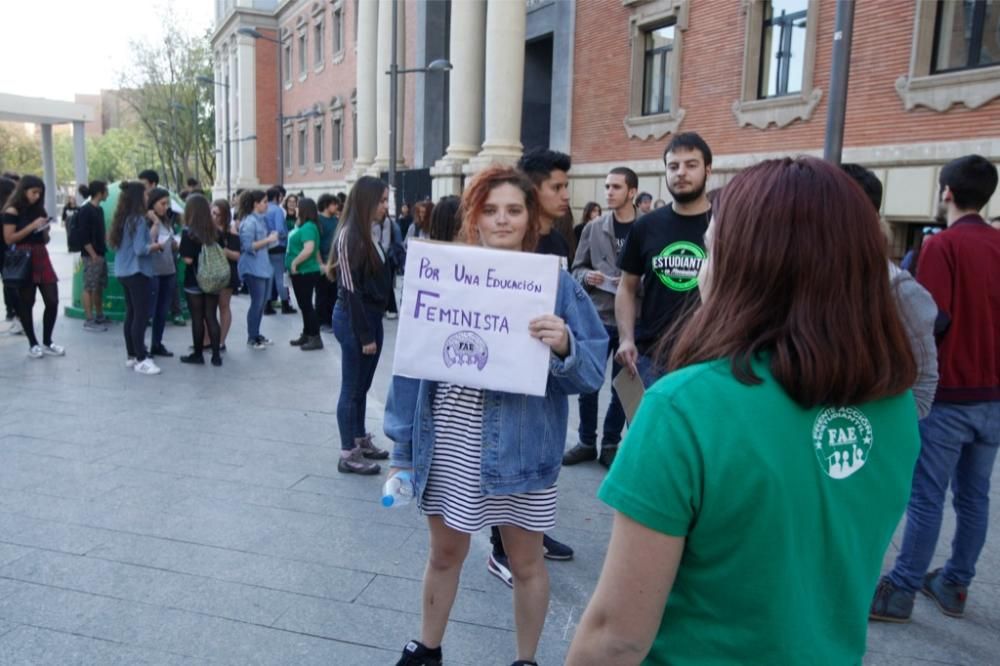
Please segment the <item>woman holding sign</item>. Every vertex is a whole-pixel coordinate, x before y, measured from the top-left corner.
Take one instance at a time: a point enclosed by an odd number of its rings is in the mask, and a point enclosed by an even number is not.
[[[530,321],[530,334],[551,349],[546,395],[529,396],[395,376],[386,406],[385,432],[396,443],[391,462],[394,470],[412,470],[418,504],[429,520],[431,547],[424,582],[421,640],[407,643],[398,666],[437,666],[442,662],[441,645],[472,533],[494,524],[500,527],[514,580],[514,612],[517,631],[517,662],[519,666],[532,665],[548,607],[549,585],[543,558],[542,532],[555,526],[557,483],[567,431],[568,394],[598,390],[602,382],[607,335],[589,299],[567,272],[560,271],[554,314],[544,314]],[[516,252],[531,252],[538,240],[539,216],[536,189],[525,175],[511,167],[493,166],[475,175],[464,193],[462,236],[467,243]]]
[[[383,336],[382,320],[392,294],[392,267],[381,247],[373,238],[373,229],[385,218],[388,205],[388,187],[382,180],[366,175],[359,179],[352,188],[345,204],[344,214],[326,269],[331,278],[336,275],[338,295],[333,315],[334,334],[341,348],[342,382],[337,408],[337,417],[342,449],[337,471],[372,476],[380,472],[379,465],[368,460],[389,458],[388,452],[375,446],[365,426],[366,400],[382,350]]]

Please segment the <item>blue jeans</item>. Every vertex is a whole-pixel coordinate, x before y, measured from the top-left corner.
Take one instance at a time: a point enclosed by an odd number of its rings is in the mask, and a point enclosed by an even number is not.
[[[919,590],[932,560],[939,535],[946,493],[950,481],[954,496],[953,503],[957,520],[951,555],[942,572],[944,579],[953,584],[969,586],[975,574],[975,565],[985,542],[988,526],[990,477],[1000,444],[1000,402],[975,403],[935,403],[929,415],[920,422],[921,450],[916,464],[902,545],[889,579],[897,587],[910,591]]]
[[[260,335],[260,326],[271,280],[271,278],[260,277],[249,275],[244,275],[243,280],[250,293],[251,301],[247,314],[247,320],[248,342],[254,342]]]
[[[273,275],[270,290],[270,300],[275,300],[288,301],[288,295],[284,285],[285,260],[286,252],[279,253],[269,253],[269,259],[272,269]]]
[[[164,330],[176,287],[176,273],[168,275],[159,275],[151,277],[151,297],[153,321],[152,326],[152,340],[151,349],[161,345]]]
[[[640,353],[636,363],[638,372],[643,384],[646,389],[650,388],[653,384],[665,374],[664,370],[655,364],[651,355]]]
[[[369,328],[373,331],[377,349],[375,355],[362,354],[360,341],[356,337],[351,326],[350,316],[339,300],[334,308],[333,319],[334,334],[341,348],[341,363],[342,373],[341,388],[337,408],[337,418],[342,450],[352,450],[355,446],[354,439],[362,437],[366,434],[365,419],[367,393],[371,386],[382,350],[383,342],[383,313],[373,310],[365,310]]]
[[[579,408],[580,422],[578,430],[579,442],[587,446],[596,446],[597,440],[597,424],[599,392],[587,393],[579,395]],[[616,446],[620,441],[625,422],[625,414],[616,391],[612,385],[611,400],[604,420],[601,446]],[[618,346],[618,335],[616,327],[604,325],[609,336],[608,351],[607,356],[613,356]],[[613,360],[612,365],[612,379],[623,367]]]

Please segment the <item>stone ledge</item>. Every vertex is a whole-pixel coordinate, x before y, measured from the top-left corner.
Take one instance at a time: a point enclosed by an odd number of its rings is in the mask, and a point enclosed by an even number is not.
[[[644,141],[650,138],[658,140],[667,134],[676,132],[686,114],[685,109],[680,108],[669,114],[660,114],[649,116],[638,116],[626,117],[623,122],[629,138],[637,138]]]
[[[740,127],[751,125],[763,131],[773,124],[778,128],[782,128],[797,120],[809,120],[822,97],[822,89],[817,87],[808,95],[800,94],[768,99],[747,101],[737,100],[733,102],[732,111]]]
[[[901,76],[896,80],[895,88],[903,102],[905,111],[910,111],[920,105],[938,112],[944,112],[955,104],[964,104],[967,108],[975,109],[1000,96],[1000,67],[990,67],[971,70],[925,76]]]

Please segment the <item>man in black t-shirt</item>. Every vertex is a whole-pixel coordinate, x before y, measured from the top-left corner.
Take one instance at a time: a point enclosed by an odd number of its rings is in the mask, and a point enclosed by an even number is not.
[[[82,243],[81,259],[83,267],[83,281],[82,304],[85,315],[84,329],[98,332],[107,330],[108,319],[103,314],[103,292],[108,282],[108,271],[106,259],[105,222],[103,210],[100,205],[108,196],[108,190],[105,182],[96,180],[88,184],[89,199],[79,210],[76,217],[76,223],[80,228]]]
[[[674,332],[674,327],[690,313],[698,298],[698,274],[705,258],[704,237],[711,215],[710,204],[706,195],[706,182],[711,173],[712,155],[707,143],[695,132],[677,134],[669,143],[664,153],[667,188],[673,198],[673,204],[646,213],[635,222],[619,258],[622,276],[616,296],[615,309],[619,335],[618,361],[634,375],[638,373],[647,387],[663,373],[652,357],[655,346],[663,335]],[[642,288],[642,304],[637,321],[636,312],[640,283]]]
[[[516,166],[531,179],[538,193],[540,220],[539,239],[535,251],[539,254],[549,254],[559,256],[561,268],[568,270],[572,260],[569,243],[554,227],[555,221],[569,212],[568,172],[571,167],[571,160],[570,156],[560,152],[543,149],[534,149],[525,153]]]

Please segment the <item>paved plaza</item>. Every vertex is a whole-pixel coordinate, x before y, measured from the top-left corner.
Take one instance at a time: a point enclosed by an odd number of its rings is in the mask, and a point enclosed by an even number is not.
[[[244,347],[247,296],[234,297],[234,323],[223,368],[183,366],[177,359],[162,359],[163,375],[146,378],[126,369],[120,323],[104,333],[85,333],[79,321],[60,316],[54,340],[67,348],[66,358],[28,359],[24,337],[0,335],[0,664],[260,664],[393,665],[404,642],[419,634],[421,577],[428,549],[427,529],[413,506],[389,511],[378,504],[382,478],[338,474],[335,408],[339,377],[339,350],[331,335],[324,351],[303,353],[286,343],[300,331],[299,315],[266,316],[261,331],[276,343],[262,353]],[[871,625],[866,665],[1000,664],[1000,521],[997,510],[964,620],[947,619],[920,596],[911,625]],[[604,470],[593,463],[565,469],[560,478],[560,513],[553,535],[576,548],[575,560],[549,564],[553,597],[537,661],[544,666],[560,665],[601,568],[612,516],[595,495]],[[444,646],[448,664],[507,666],[515,656],[510,590],[487,573],[488,533],[475,534]],[[396,323],[388,322],[385,349],[368,405],[368,423],[382,445],[381,418],[390,373]],[[64,253],[64,233],[57,229],[51,243],[64,306],[69,302],[73,258]],[[187,353],[190,329],[168,325],[164,344],[175,353]],[[954,521],[947,515],[944,534],[950,536]],[[839,573],[831,561],[828,575],[835,580]],[[569,430],[575,432],[575,406]]]

